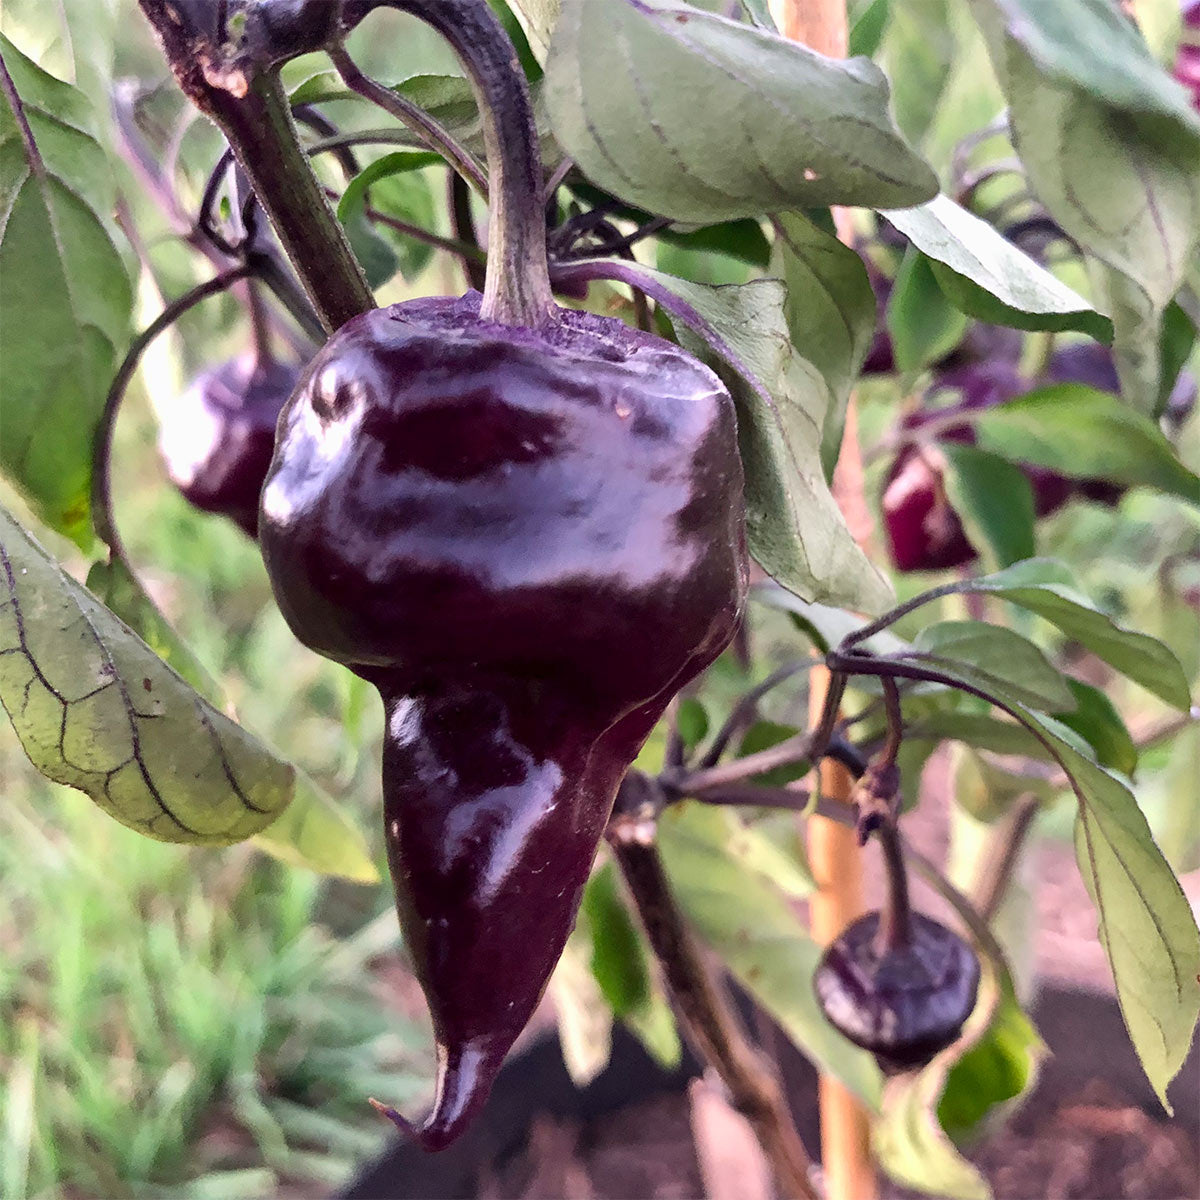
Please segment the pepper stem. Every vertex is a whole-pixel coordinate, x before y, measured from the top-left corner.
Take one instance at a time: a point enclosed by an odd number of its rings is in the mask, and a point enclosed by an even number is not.
[[[547,322],[555,311],[548,270],[543,200],[543,167],[530,93],[511,41],[486,0],[381,0],[369,7],[387,6],[411,13],[440,32],[454,49],[465,66],[480,108],[489,177],[489,210],[488,259],[481,317],[505,324],[536,327]]]

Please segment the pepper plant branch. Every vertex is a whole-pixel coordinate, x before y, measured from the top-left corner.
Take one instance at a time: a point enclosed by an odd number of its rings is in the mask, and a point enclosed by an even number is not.
[[[811,1163],[792,1121],[782,1089],[766,1063],[750,1045],[729,1000],[705,960],[674,899],[655,842],[653,803],[644,811],[638,784],[654,786],[643,776],[628,776],[607,833],[608,841],[692,1043],[702,1059],[722,1078],[733,1104],[751,1123],[773,1169],[781,1196],[818,1200],[810,1179]]]
[[[727,749],[731,740],[747,722],[753,720],[759,701],[777,686],[812,666],[815,658],[785,664],[769,675],[760,683],[748,691],[739,699],[697,763],[699,769],[709,769],[716,765]]]
[[[364,215],[373,222],[384,225],[404,235],[438,248],[446,250],[478,264],[486,261],[486,255],[480,248],[454,238],[449,238],[382,212],[368,203],[363,208]],[[330,199],[335,198],[338,194],[334,188],[326,188],[325,193]]]
[[[364,74],[342,46],[333,46],[326,52],[348,88],[390,114],[411,130],[432,150],[446,159],[454,171],[486,198],[488,194],[488,178],[485,170],[468,150],[457,142],[447,130],[424,110],[394,90],[379,83]]]
[[[298,139],[277,72],[249,67],[220,70],[214,65],[219,51],[182,22],[171,0],[139,0],[139,6],[153,27],[180,86],[193,103],[220,126],[270,220],[283,247],[328,332],[374,307],[374,298],[342,228],[329,207]]]
[[[486,283],[486,276],[483,266],[486,262],[486,255],[480,248],[471,207],[471,195],[466,182],[460,174],[450,171],[449,176],[449,201],[448,208],[452,232],[459,243],[463,248],[460,252],[463,267],[469,286],[482,293]]]
[[[109,548],[112,556],[127,561],[116,526],[111,483],[112,444],[117,414],[129,383],[146,349],[156,337],[202,300],[226,290],[232,285],[251,275],[252,269],[248,264],[242,263],[231,267],[209,280],[195,287],[165,307],[158,317],[136,337],[110,384],[93,443],[92,509],[96,532]]]

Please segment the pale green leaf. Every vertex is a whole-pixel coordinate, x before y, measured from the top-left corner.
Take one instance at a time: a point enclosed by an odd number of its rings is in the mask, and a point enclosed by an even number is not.
[[[517,18],[525,34],[531,50],[539,63],[545,64],[549,51],[552,33],[558,20],[561,8],[561,0],[512,0],[509,6]]]
[[[855,251],[799,214],[782,214],[775,219],[776,236],[770,272],[783,278],[788,290],[785,312],[791,341],[821,373],[833,399],[825,419],[822,459],[827,475],[831,475],[841,441],[846,403],[872,341],[876,317],[875,297],[863,262]]]
[[[1110,0],[988,0],[1002,17],[1006,32],[1024,48],[1042,75],[1075,85],[1111,107],[1136,114],[1166,118],[1173,123],[1177,133],[1200,137],[1200,116],[1193,110],[1189,92],[1156,61],[1135,23]]]
[[[1111,321],[988,224],[942,194],[933,200],[917,207],[881,213],[933,263],[933,272],[942,290],[963,312],[980,320],[1031,330],[1077,329],[1105,342],[1112,337]]]
[[[629,202],[679,220],[708,223],[776,211],[845,203],[897,207],[927,201],[936,191],[935,175],[899,136],[887,111],[887,80],[868,59],[832,60],[770,32],[669,0],[566,0],[551,45],[545,80],[547,106],[558,141],[592,181]]]
[[[1052,712],[1074,708],[1074,698],[1063,675],[1054,667],[1039,648],[1026,638],[1007,628],[978,621],[945,621],[927,627],[918,634],[905,656],[952,675],[986,691],[1004,688],[1030,706]]]
[[[257,848],[280,861],[325,875],[338,877],[362,884],[376,884],[380,877],[366,841],[358,825],[347,811],[303,772],[297,772],[293,798],[283,813],[252,839]]]
[[[947,299],[933,272],[930,261],[911,245],[906,251],[896,275],[886,309],[886,322],[897,367],[902,371],[916,371],[944,357],[962,340],[969,323],[967,317]]]
[[[292,797],[294,770],[273,756],[258,740],[212,707],[88,591],[71,579],[4,511],[0,509],[0,698],[31,761],[46,777],[86,792],[100,807],[127,826],[164,841],[229,845],[270,825]]]
[[[841,1037],[826,1020],[816,1003],[812,981],[821,950],[809,937],[783,891],[759,872],[746,870],[704,826],[697,826],[689,812],[695,804],[674,805],[661,819],[659,829],[660,847],[673,891],[688,919],[738,980],[774,1018],[792,1040],[826,1072],[839,1079],[873,1108],[881,1095],[879,1073],[870,1056]]]
[[[1200,506],[1200,478],[1184,465],[1154,420],[1132,409],[1110,393],[1074,382],[1038,389],[978,414],[975,424],[981,446],[1022,461],[1050,468],[1073,478],[1101,478],[1123,485],[1153,487]]]
[[[0,102],[0,374],[0,465],[50,525],[87,547],[90,541],[90,497],[92,442],[117,355],[126,338],[133,297],[131,284],[108,221],[115,193],[111,167],[92,135],[87,102],[81,93],[46,74],[0,36],[0,51],[13,80],[37,150],[28,147],[9,101]]]
[[[549,982],[548,993],[554,1004],[563,1059],[573,1082],[578,1087],[585,1087],[605,1068],[611,1055],[613,1014],[589,965],[592,954],[591,938],[586,923],[578,923],[570,935]]]
[[[828,390],[816,369],[793,351],[784,314],[786,290],[776,279],[716,287],[695,284],[622,260],[604,260],[587,266],[646,291],[676,319],[676,329],[684,346],[709,361],[729,386],[738,407],[739,443],[746,479],[747,532],[751,553],[770,575],[803,598],[875,613],[890,604],[891,589],[855,542],[825,480],[820,459],[822,432],[829,405]]]
[[[1191,704],[1189,684],[1178,661],[1169,648],[1155,638],[1123,628],[1077,591],[1071,573],[1060,563],[1044,559],[1031,559],[995,574],[964,582],[960,590],[997,595],[1041,616],[1135,682],[1176,707],[1186,710]]]
[[[1139,410],[1154,412],[1161,390],[1160,330],[1164,311],[1182,283],[1200,228],[1200,142],[1183,132],[1179,120],[1139,106],[1131,97],[1124,107],[1114,107],[1063,75],[1047,75],[1013,33],[992,0],[974,0],[973,7],[988,41],[990,53],[1009,102],[1011,135],[1034,193],[1064,231],[1102,266],[1098,274],[1114,324],[1114,351],[1124,396]],[[1114,80],[1124,77],[1124,45],[1117,44]],[[1022,24],[1022,37],[1032,26]]]

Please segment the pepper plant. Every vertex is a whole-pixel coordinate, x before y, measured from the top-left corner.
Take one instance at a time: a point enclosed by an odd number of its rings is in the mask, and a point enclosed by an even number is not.
[[[698,5],[659,0],[137,0],[139,29],[155,37],[116,74],[115,4],[68,5],[56,31],[14,4],[0,68],[0,462],[18,514],[0,513],[0,698],[33,765],[150,838],[214,848],[249,838],[285,860],[352,877],[385,846],[404,937],[431,1010],[440,1054],[437,1101],[422,1122],[376,1106],[433,1150],[470,1124],[551,977],[573,1070],[596,1071],[613,1018],[625,1021],[666,1062],[687,1038],[753,1125],[786,1196],[818,1190],[774,1075],[753,1048],[720,978],[730,975],[808,1056],[871,1110],[875,1157],[899,1181],[954,1196],[987,1192],[957,1148],[1034,1081],[1041,1052],[1007,904],[1037,811],[1072,809],[1076,852],[1130,1038],[1164,1105],[1200,1012],[1200,935],[1174,866],[1194,852],[1195,830],[1160,848],[1134,785],[1142,750],[1194,746],[1195,638],[1159,617],[1196,604],[1197,417],[1188,365],[1200,316],[1200,115],[1169,69],[1180,29],[1134,19],[1106,0],[852,5],[851,58],[829,59],[778,34],[768,4]],[[354,817],[246,726],[159,609],[121,537],[118,413],[148,351],[183,330],[201,373],[177,398],[156,396],[165,484],[257,541],[277,604],[298,640],[377,687],[382,700],[383,837],[362,842]],[[1087,595],[1068,565],[1037,553],[1081,514],[1143,496],[1169,516],[1152,637]],[[883,904],[819,948],[793,904],[814,887],[796,832],[806,820],[843,822],[880,847]],[[948,876],[904,838],[926,759],[953,747],[955,814],[985,828],[984,848]],[[885,539],[849,529],[833,487],[838,460],[856,462],[860,429]],[[795,715],[808,671],[819,665],[830,681],[811,727]],[[914,910],[908,884],[916,869],[947,901],[940,919]],[[857,779],[849,795],[823,793],[810,779],[830,759]],[[163,238],[186,248],[187,283],[155,253]],[[1194,777],[1171,800],[1170,825],[1197,800]],[[1138,705],[1153,719],[1132,733],[1121,713]],[[89,572],[81,584],[37,538]],[[230,329],[196,323],[218,303]]]

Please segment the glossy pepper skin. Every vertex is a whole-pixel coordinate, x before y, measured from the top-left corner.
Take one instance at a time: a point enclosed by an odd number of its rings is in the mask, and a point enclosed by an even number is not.
[[[281,419],[279,446],[263,494],[260,533],[265,560],[283,613],[301,641],[378,685],[385,705],[384,812],[387,847],[402,926],[431,1009],[439,1048],[439,1080],[434,1112],[418,1135],[430,1150],[451,1142],[482,1104],[503,1058],[534,1009],[565,942],[620,779],[673,694],[721,653],[739,621],[747,585],[741,474],[732,402],[716,376],[673,345],[605,318],[564,310],[540,330],[482,321],[476,292],[459,299],[420,300],[369,313],[347,323],[311,363]]]
[[[883,1071],[893,1073],[919,1068],[955,1040],[974,1007],[980,976],[978,958],[964,940],[940,923],[920,913],[912,913],[909,940],[902,946],[885,946],[879,934],[880,914],[872,911],[851,924],[825,950],[813,979],[818,1002],[829,1021],[850,1041],[874,1053]]]
[[[159,408],[159,449],[169,476],[181,493],[197,508],[231,518],[253,539],[257,530],[259,495],[273,454],[277,419],[283,406],[295,386],[299,369],[276,361],[262,362],[249,354],[201,373],[180,398]]]

